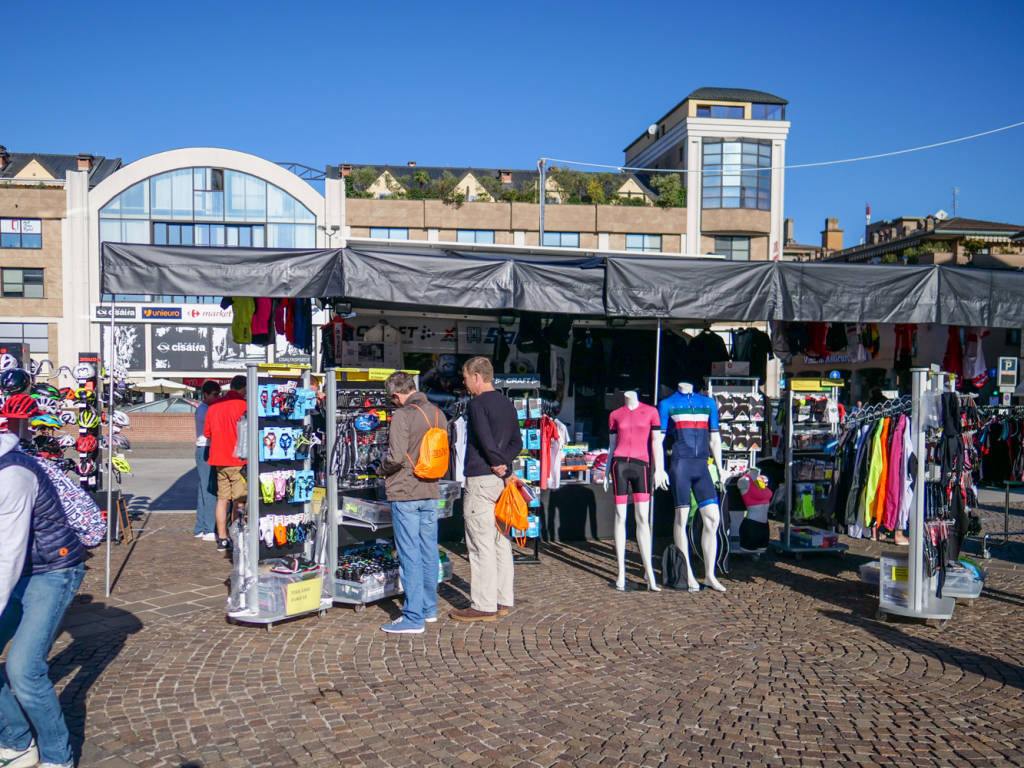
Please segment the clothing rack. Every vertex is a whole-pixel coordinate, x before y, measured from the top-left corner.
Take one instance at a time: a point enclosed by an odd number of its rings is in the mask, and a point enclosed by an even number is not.
[[[864,407],[846,418],[846,427],[860,426],[865,423],[896,415],[912,413],[912,397],[904,396],[899,399]]]

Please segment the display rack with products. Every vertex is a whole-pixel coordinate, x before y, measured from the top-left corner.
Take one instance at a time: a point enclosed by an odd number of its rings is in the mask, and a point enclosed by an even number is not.
[[[387,454],[388,432],[394,406],[385,395],[384,382],[393,369],[328,368],[325,373],[326,452],[329,459],[326,477],[326,506],[328,511],[326,577],[332,602],[352,605],[360,611],[369,603],[401,594],[398,553],[390,539],[361,541],[351,536],[343,543],[341,534],[347,529],[363,529],[374,533],[392,526],[391,504],[384,499],[383,481],[376,472]],[[439,520],[450,517],[462,490],[457,482],[440,480]],[[439,551],[439,580],[451,579],[452,565],[446,554]]]
[[[832,479],[832,467],[825,449],[839,432],[839,409],[837,394],[842,382],[834,379],[795,379],[789,383],[779,407],[782,411],[785,466],[785,517],[780,539],[770,542],[773,549],[796,555],[824,553],[841,554],[849,548],[838,541],[838,535],[831,531],[804,525],[793,525],[794,515],[805,521],[816,516],[824,505]]]
[[[513,462],[513,473],[528,483],[540,483],[542,470],[546,463],[542,461],[543,411],[539,378],[534,376],[507,376],[499,375],[494,377],[494,386],[512,400],[519,422],[523,447],[521,454]],[[513,539],[533,539],[532,554],[515,554],[514,563],[540,564],[539,551],[541,524],[539,513],[541,506],[539,496],[529,499],[529,528],[524,531],[512,530]]]
[[[312,423],[318,406],[308,366],[249,364],[247,371],[247,410],[239,441],[246,454],[247,501],[245,517],[228,526],[233,546],[234,571],[228,605],[228,619],[239,622],[266,625],[268,629],[282,619],[323,612],[332,605],[325,577],[325,546],[327,538],[322,491],[317,492],[317,479],[311,455],[314,442],[319,439]]]
[[[756,464],[758,455],[764,443],[763,433],[767,410],[764,399],[759,390],[759,379],[755,377],[719,377],[713,376],[708,378],[707,395],[715,399],[719,412],[719,421],[724,465],[723,470],[727,475],[741,474]]]

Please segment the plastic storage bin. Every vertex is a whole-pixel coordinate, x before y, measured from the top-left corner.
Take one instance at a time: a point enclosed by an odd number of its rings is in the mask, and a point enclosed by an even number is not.
[[[322,569],[299,574],[286,574],[276,573],[270,570],[276,561],[270,560],[259,566],[257,577],[257,595],[260,619],[278,619],[319,610],[323,578]]]
[[[449,518],[453,515],[455,501],[460,498],[462,491],[460,484],[456,481],[440,480],[438,484],[440,496],[439,501],[439,519]]]
[[[392,514],[391,503],[384,501],[379,501],[343,496],[341,503],[341,514],[345,517],[364,522],[376,526],[386,526],[392,524]]]
[[[979,597],[984,585],[984,578],[976,578],[972,570],[967,568],[954,566],[945,568],[945,576],[942,591],[943,597],[953,597],[965,599],[973,599]]]
[[[862,582],[867,585],[875,587],[879,587],[880,575],[880,561],[875,560],[861,565],[859,569]]]
[[[883,554],[880,559],[880,593],[883,603],[887,602],[900,607],[907,607],[909,602],[909,578],[908,555],[892,554]]]

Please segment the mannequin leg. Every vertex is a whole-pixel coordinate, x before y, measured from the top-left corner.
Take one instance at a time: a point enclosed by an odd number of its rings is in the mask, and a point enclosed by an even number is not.
[[[614,538],[618,569],[618,574],[615,585],[616,589],[620,591],[624,591],[626,582],[625,559],[627,504],[624,503],[620,504],[616,504],[616,509],[614,533]]]
[[[725,592],[726,588],[717,580],[715,573],[718,544],[717,539],[720,520],[720,510],[718,504],[707,504],[699,509],[702,518],[703,526],[701,538],[702,549],[704,557],[705,569],[705,576],[703,580],[705,585],[717,591]]]
[[[662,591],[656,581],[653,570],[651,558],[652,552],[652,528],[650,524],[650,501],[635,502],[634,503],[637,541],[649,589],[653,591]]]
[[[692,592],[696,592],[700,590],[700,586],[693,574],[690,562],[688,541],[687,536],[687,525],[690,508],[677,506],[675,509],[675,519],[673,529],[673,538],[675,545],[682,553],[686,562],[688,590]]]

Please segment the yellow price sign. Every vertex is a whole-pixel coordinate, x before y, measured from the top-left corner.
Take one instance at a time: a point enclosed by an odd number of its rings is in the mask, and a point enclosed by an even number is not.
[[[311,502],[314,509],[318,509],[322,504],[326,496],[326,488],[322,486],[314,486],[312,493]]]
[[[909,571],[908,567],[900,567],[894,566],[891,570],[891,577],[893,582],[905,582],[909,580]]]
[[[393,371],[393,369],[370,368],[368,372],[369,380],[374,381],[382,381],[387,379]]]
[[[322,585],[322,577],[315,578],[289,584],[286,588],[286,614],[291,615],[304,612],[319,610]]]

